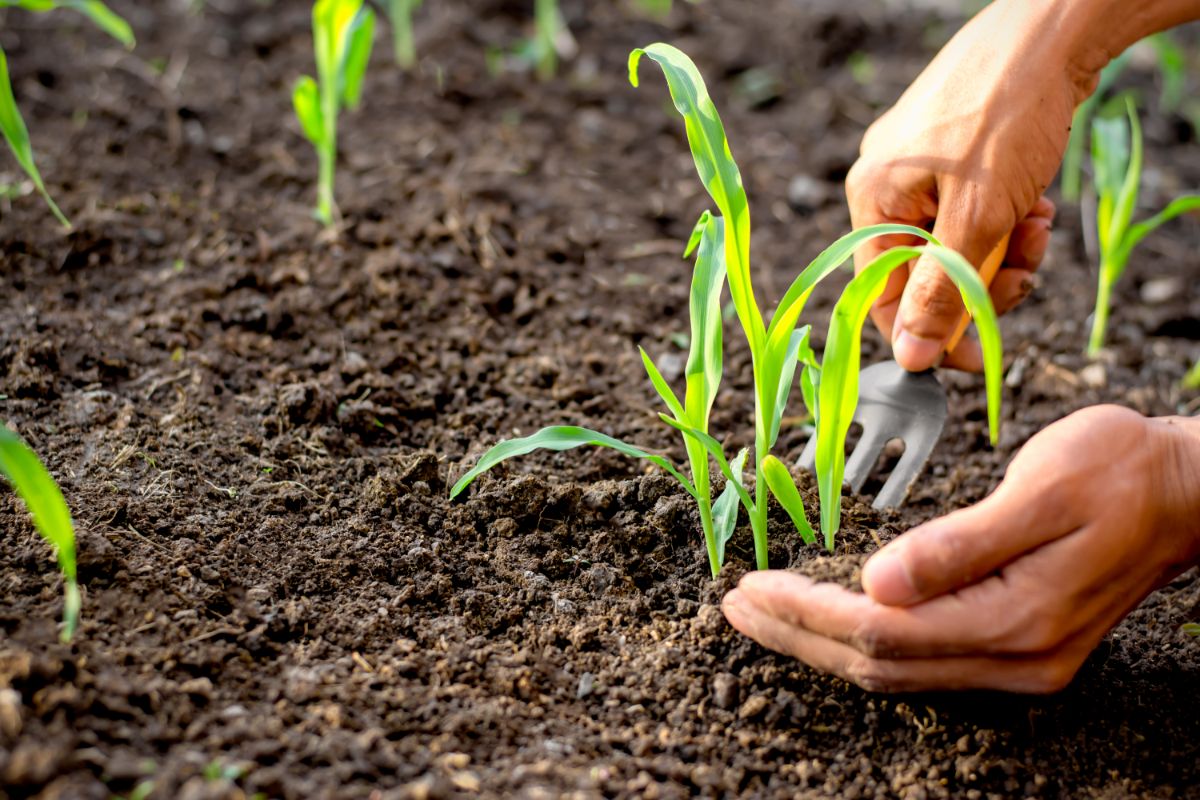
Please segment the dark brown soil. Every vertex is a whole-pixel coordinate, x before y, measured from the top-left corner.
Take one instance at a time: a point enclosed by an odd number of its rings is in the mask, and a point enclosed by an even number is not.
[[[635,349],[641,343],[677,378],[683,355],[671,335],[686,329],[687,268],[677,251],[705,201],[659,79],[634,92],[624,78],[630,48],[665,37],[696,56],[722,109],[752,197],[759,298],[776,298],[804,262],[849,225],[839,187],[865,125],[900,92],[954,26],[926,14],[883,14],[876,3],[712,0],[678,7],[666,26],[640,19],[620,3],[564,3],[581,51],[554,83],[487,71],[485,52],[524,35],[528,2],[430,2],[420,16],[421,71],[402,76],[379,49],[361,113],[344,119],[339,191],[345,223],[333,238],[309,218],[316,162],[290,114],[289,84],[311,68],[305,2],[211,1],[194,14],[179,3],[117,3],[141,36],[132,56],[70,16],[6,12],[0,34],[48,183],[77,226],[64,236],[33,194],[0,207],[0,267],[8,296],[0,311],[0,416],[34,444],[63,485],[78,524],[85,621],[73,645],[56,642],[62,584],[16,497],[0,494],[0,797],[110,798],[153,784],[153,798],[376,798],[469,796],[1199,797],[1200,644],[1180,632],[1200,593],[1194,572],[1155,594],[1107,639],[1068,690],[1042,700],[981,694],[875,697],[755,646],[729,629],[715,604],[750,560],[748,531],[740,531],[722,580],[710,581],[693,508],[669,478],[603,451],[531,456],[481,478],[464,502],[447,502],[446,486],[496,440],[552,423],[584,424],[681,458],[679,439],[661,425]],[[837,556],[806,547],[777,519],[772,564],[848,580],[879,539],[986,495],[1030,434],[1079,406],[1113,400],[1152,414],[1198,409],[1176,386],[1200,339],[1196,224],[1181,222],[1148,241],[1121,287],[1111,352],[1095,367],[1081,357],[1092,284],[1073,213],[1065,210],[1040,293],[1005,323],[1009,373],[1001,446],[987,448],[980,381],[953,376],[949,434],[904,512],[883,519],[852,499]],[[1200,181],[1192,130],[1182,120],[1150,113],[1147,208]],[[732,449],[750,437],[749,362],[739,334],[730,330],[726,388],[713,423]],[[796,457],[807,434],[788,431],[778,451]],[[860,86],[857,53],[869,53],[875,80]],[[794,176],[810,178],[807,195],[787,201]],[[828,311],[833,286],[813,301],[813,321]],[[20,184],[7,157],[3,180]]]

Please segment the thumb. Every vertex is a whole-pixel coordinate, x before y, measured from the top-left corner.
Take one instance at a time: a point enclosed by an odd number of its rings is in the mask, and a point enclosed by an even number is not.
[[[934,257],[927,255],[920,258],[912,269],[900,302],[892,335],[894,357],[906,370],[919,371],[934,367],[942,360],[947,341],[955,331],[965,311],[958,289]],[[933,236],[946,246],[956,250],[977,268],[1012,226],[983,220],[1001,215],[966,211],[972,206],[978,210],[979,204],[957,203],[952,195],[941,199]]]
[[[902,535],[870,558],[862,569],[863,590],[873,599],[884,605],[907,606],[968,586],[1002,568],[1028,551],[1074,532],[1078,523],[1066,508],[1045,503],[1047,487],[1026,481],[1006,481],[990,496],[978,504],[924,524]]]

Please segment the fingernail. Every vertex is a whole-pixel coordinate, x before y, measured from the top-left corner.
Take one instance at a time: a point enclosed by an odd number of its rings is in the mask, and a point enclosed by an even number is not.
[[[919,597],[903,558],[897,553],[884,550],[868,560],[863,569],[861,582],[865,591],[878,602],[888,605],[902,605],[917,601]]]
[[[1030,295],[1036,287],[1035,282],[1028,278],[1024,278],[1019,287],[1020,299],[1024,299]]]
[[[893,342],[893,354],[897,362],[906,369],[913,371],[919,371],[932,367],[942,355],[944,344],[943,340],[920,337],[912,334],[901,327]]]

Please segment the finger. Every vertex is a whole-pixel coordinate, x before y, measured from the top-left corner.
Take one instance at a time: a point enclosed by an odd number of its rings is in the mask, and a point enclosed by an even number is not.
[[[912,268],[898,308],[892,337],[894,357],[906,369],[919,371],[933,367],[942,359],[946,342],[958,326],[965,310],[959,291],[935,258],[926,254]],[[973,265],[980,265],[1012,225],[1000,219],[977,219],[980,215],[970,210],[976,206],[964,195],[957,198],[953,192],[943,199],[932,234],[946,246],[958,251]]]
[[[925,524],[904,534],[869,559],[862,570],[863,589],[876,601],[888,605],[910,605],[973,583],[1035,547],[1071,534],[1080,527],[1074,508],[1043,495],[1043,485],[1035,481],[1004,481],[993,494],[978,504]]]
[[[1005,267],[999,271],[989,288],[990,297],[997,315],[1002,315],[1007,313],[1024,301],[1033,291],[1037,284],[1033,272],[1023,269]]]
[[[1050,242],[1053,223],[1051,218],[1039,216],[1028,216],[1014,228],[1004,260],[1004,267],[1026,270],[1030,272],[1036,271],[1043,261]]]
[[[901,692],[935,690],[985,689],[1027,693],[1046,693],[1056,691],[1066,685],[1090,650],[1090,646],[1075,644],[1057,653],[1024,658],[982,656],[906,659],[872,658],[847,645],[780,620],[753,605],[740,591],[735,589],[726,596],[722,606],[725,616],[734,628],[768,648],[796,658],[821,671],[831,673],[873,692]]]

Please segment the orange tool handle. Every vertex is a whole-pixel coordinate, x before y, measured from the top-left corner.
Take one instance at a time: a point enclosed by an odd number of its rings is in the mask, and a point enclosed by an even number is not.
[[[987,257],[979,269],[979,274],[986,287],[990,287],[1004,260],[1007,250],[1011,234],[1006,234]],[[947,342],[945,353],[951,353],[959,345],[971,321],[971,314],[965,311],[954,333]]]

